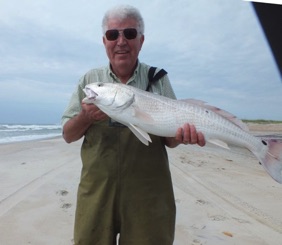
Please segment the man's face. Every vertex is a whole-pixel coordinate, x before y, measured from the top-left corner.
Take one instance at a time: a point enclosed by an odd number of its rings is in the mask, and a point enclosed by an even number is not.
[[[114,71],[118,71],[121,69],[129,68],[128,69],[130,73],[133,70],[136,64],[137,58],[138,60],[138,55],[144,41],[144,35],[140,34],[138,29],[136,20],[131,18],[123,20],[113,19],[109,20],[108,25],[108,30],[116,29],[119,30],[123,30],[127,28],[133,28],[137,29],[137,37],[133,39],[128,39],[124,36],[123,31],[120,31],[117,39],[112,41],[108,40],[104,35],[103,42],[106,49],[107,55]]]

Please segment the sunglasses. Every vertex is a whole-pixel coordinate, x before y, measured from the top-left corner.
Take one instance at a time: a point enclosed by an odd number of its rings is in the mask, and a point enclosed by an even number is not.
[[[119,35],[121,35],[122,32],[124,36],[124,37],[129,40],[135,39],[137,36],[137,30],[134,28],[125,28],[127,29],[119,30],[115,29],[107,30],[105,33],[106,38],[110,41],[114,41],[118,39]]]

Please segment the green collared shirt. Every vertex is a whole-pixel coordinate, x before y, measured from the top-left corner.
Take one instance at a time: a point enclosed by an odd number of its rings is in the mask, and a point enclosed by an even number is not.
[[[83,89],[87,84],[99,82],[122,83],[119,79],[112,71],[110,65],[100,68],[96,68],[91,70],[84,75],[80,80],[78,84],[76,89],[72,95],[69,103],[62,117],[62,126],[70,119],[77,115],[81,110],[81,102],[85,97],[85,92],[84,94]],[[130,85],[141,89],[146,90],[148,83],[148,73],[150,66],[139,62],[132,76],[126,84],[130,84]],[[158,81],[151,85],[149,91],[155,93],[171,98],[176,99],[176,97],[171,85],[169,79],[167,75],[166,75]]]

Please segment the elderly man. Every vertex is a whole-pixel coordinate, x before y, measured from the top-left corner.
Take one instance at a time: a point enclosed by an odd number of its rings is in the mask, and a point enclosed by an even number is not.
[[[116,239],[119,233],[119,244],[138,245],[173,245],[175,225],[175,206],[173,190],[167,155],[165,146],[174,147],[181,143],[188,144],[198,144],[202,146],[206,143],[202,134],[197,132],[194,126],[186,124],[176,132],[175,138],[165,138],[152,136],[152,144],[145,146],[134,136],[128,128],[112,120],[94,105],[85,104],[81,101],[85,96],[83,90],[86,84],[98,82],[123,83],[166,96],[176,98],[168,78],[164,70],[157,69],[155,77],[149,65],[139,62],[138,57],[144,41],[144,25],[142,16],[136,8],[129,6],[119,6],[107,11],[102,21],[103,33],[103,41],[109,61],[109,65],[101,68],[92,69],[82,77],[62,118],[63,130],[63,136],[66,142],[70,143],[79,139],[84,136],[84,140],[81,149],[81,155],[83,166],[78,190],[74,237],[75,245],[112,245],[117,243]]]

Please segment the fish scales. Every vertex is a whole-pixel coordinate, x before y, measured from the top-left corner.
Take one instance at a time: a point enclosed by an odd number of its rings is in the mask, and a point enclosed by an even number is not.
[[[195,125],[196,129],[204,133],[208,137],[212,137],[220,134],[222,139],[230,138],[229,141],[233,140],[235,144],[239,142],[243,144],[249,137],[244,131],[240,130],[237,126],[221,117],[217,114],[207,109],[192,105],[188,105],[186,101],[167,100],[162,98],[153,100],[156,103],[150,102],[149,98],[150,98],[149,94],[139,93],[138,99],[134,102],[146,112],[151,114],[153,118],[157,128],[152,128],[152,124],[143,125],[146,129],[146,131],[152,133],[157,132],[153,130],[162,130],[163,134],[159,131],[159,136],[174,136],[177,129],[183,125],[188,122]],[[246,139],[241,141],[241,138]],[[234,138],[229,135],[235,136]],[[162,109],[165,108],[165,111]]]

